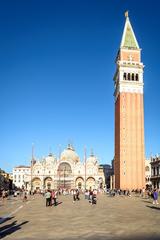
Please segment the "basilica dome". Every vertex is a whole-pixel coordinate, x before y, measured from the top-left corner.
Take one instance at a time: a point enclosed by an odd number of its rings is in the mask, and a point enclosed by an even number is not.
[[[92,152],[91,154],[87,159],[87,164],[91,163],[92,164],[96,164],[97,162],[97,158]]]
[[[79,157],[72,146],[69,144],[67,148],[67,149],[64,150],[61,154],[61,160],[65,161],[68,160],[72,160],[72,161],[77,163],[78,161],[79,163],[80,159]]]
[[[51,153],[50,152],[46,158],[45,157],[45,162],[48,163],[52,163],[56,162],[56,157]]]

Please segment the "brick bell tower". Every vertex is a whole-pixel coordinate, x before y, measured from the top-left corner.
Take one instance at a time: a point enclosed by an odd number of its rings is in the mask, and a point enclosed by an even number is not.
[[[145,187],[145,170],[144,137],[144,117],[143,94],[143,70],[144,66],[141,60],[141,49],[140,49],[134,33],[128,16],[128,11],[125,14],[126,19],[124,29],[120,46],[116,59],[116,72],[114,78],[114,82],[115,90],[114,94],[115,100],[115,159],[114,163],[115,181],[115,189],[140,189]]]

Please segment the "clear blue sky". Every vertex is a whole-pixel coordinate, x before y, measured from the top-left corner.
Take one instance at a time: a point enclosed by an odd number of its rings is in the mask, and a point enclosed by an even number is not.
[[[124,11],[128,9],[131,22],[139,44],[142,49],[142,60],[145,65],[144,80],[145,86],[144,90],[145,110],[145,134],[146,156],[160,152],[160,97],[159,93],[160,85],[160,69],[159,65],[160,47],[160,21],[159,14],[160,4],[158,0],[149,1],[101,0],[82,0],[52,1],[7,0],[0,2],[0,114],[0,168],[10,172],[14,166],[21,164],[29,164],[32,144],[35,143],[35,156],[39,158],[48,154],[50,147],[57,156],[60,143],[62,151],[70,141],[74,146],[78,154],[82,159],[84,146],[87,146],[87,156],[92,148],[99,158],[101,163],[110,163],[114,155],[114,99],[113,94],[114,90],[113,77],[115,70],[115,59],[120,43],[125,20]]]

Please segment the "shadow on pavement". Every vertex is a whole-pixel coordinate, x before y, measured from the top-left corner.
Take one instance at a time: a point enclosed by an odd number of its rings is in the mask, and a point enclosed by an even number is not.
[[[150,206],[146,205],[146,207],[157,210],[160,210],[160,207],[154,206]]]
[[[160,239],[160,235],[156,234],[156,236],[145,234],[147,235],[139,235],[141,236],[134,235],[126,237],[127,236],[117,236],[117,237],[109,235],[109,237],[107,234],[106,232],[106,236],[102,235],[98,236],[100,235],[95,235],[87,237],[84,236],[84,234],[81,238],[80,236],[76,238],[66,238],[62,240],[158,240]]]
[[[139,240],[159,240],[160,238],[160,236],[154,236],[156,237],[152,236],[134,236],[126,237],[120,236],[122,237],[118,236],[120,237],[112,237],[114,238],[110,237],[105,236],[107,237],[97,237],[99,236],[95,237],[94,239],[94,237],[86,239],[87,240],[92,240],[90,239],[95,240],[110,240],[108,239],[113,240],[136,240],[134,239]]]
[[[0,239],[1,239],[7,236],[8,235],[9,235],[15,232],[16,231],[21,229],[21,226],[29,222],[27,221],[25,221],[20,224],[17,224],[17,221],[13,221],[12,223],[4,226],[0,228]]]
[[[149,236],[148,234],[139,236],[135,235],[126,237],[122,236],[117,236],[117,237],[109,235],[109,237],[107,234],[104,236],[95,235],[88,237],[84,235],[83,236],[71,237],[62,238],[60,237],[56,238],[55,239],[54,234],[52,238],[48,238],[46,233],[45,239],[44,237],[42,238],[36,237],[38,238],[33,237],[35,238],[30,237],[32,238],[27,238],[27,240],[45,240],[43,239],[48,240],[158,240],[160,239],[160,235],[156,235],[156,236],[151,235]],[[26,238],[21,238],[21,240],[26,240]],[[17,240],[16,238],[12,240]]]
[[[57,202],[57,206],[63,203],[61,202]]]
[[[152,204],[152,201],[148,201],[150,200],[146,201],[148,200],[142,200],[142,202],[148,203]]]
[[[7,221],[12,219],[13,218],[15,217],[0,217],[0,224],[1,224]]]

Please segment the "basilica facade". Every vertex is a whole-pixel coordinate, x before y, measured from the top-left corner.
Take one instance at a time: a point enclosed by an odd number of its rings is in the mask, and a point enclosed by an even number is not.
[[[34,160],[31,165],[30,170],[27,174],[24,175],[24,185],[28,190],[32,189],[33,191],[37,191],[47,189],[57,189],[61,188],[66,189],[78,188],[83,190],[84,189],[91,189],[89,188],[95,189],[104,188],[105,184],[105,180],[104,171],[103,167],[99,165],[97,157],[92,153],[90,155],[84,162],[81,162],[79,157],[73,147],[69,144],[65,150],[61,154],[58,160],[54,155],[50,153],[47,157],[36,161]]]

